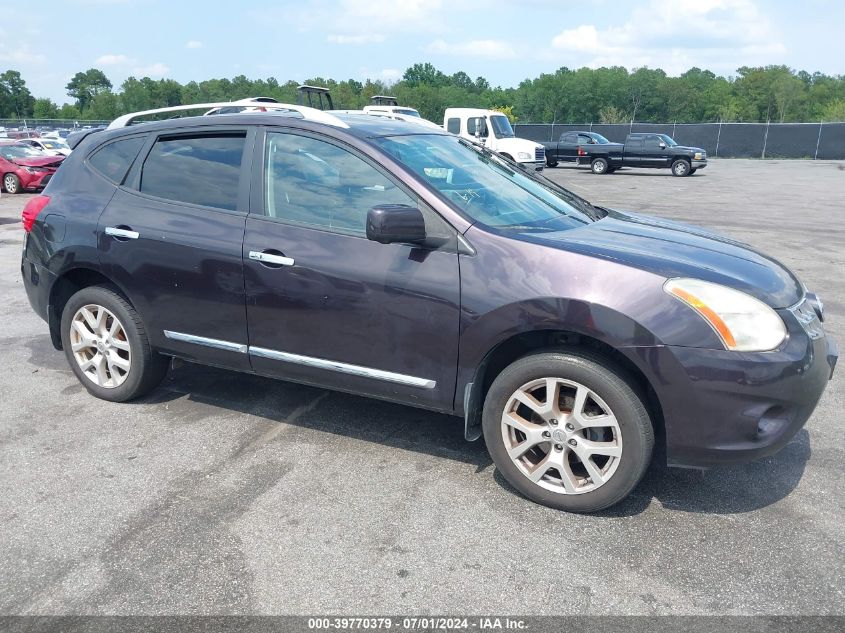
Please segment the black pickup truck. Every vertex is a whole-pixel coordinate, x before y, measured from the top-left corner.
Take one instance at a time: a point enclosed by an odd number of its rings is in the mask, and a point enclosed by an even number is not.
[[[648,133],[635,133],[629,134],[624,144],[612,143],[594,133],[577,132],[578,138],[599,136],[604,142],[595,139],[591,142],[578,143],[575,149],[575,163],[579,165],[589,165],[594,174],[612,173],[622,167],[649,168],[670,168],[674,176],[688,176],[707,166],[706,150],[700,148],[681,146],[666,134]],[[557,156],[565,151],[569,156],[569,144],[558,143]],[[547,158],[551,150],[548,143],[546,149]],[[568,137],[571,133],[566,133],[561,138]]]
[[[557,166],[559,162],[577,162],[578,158],[578,148],[582,146],[594,144],[607,145],[622,145],[612,143],[602,135],[597,133],[585,131],[570,131],[562,134],[557,142],[543,143],[545,149],[546,163],[548,167],[553,167]]]

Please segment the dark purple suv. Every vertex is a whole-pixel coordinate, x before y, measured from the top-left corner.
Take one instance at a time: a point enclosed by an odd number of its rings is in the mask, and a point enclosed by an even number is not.
[[[697,228],[599,207],[471,143],[420,124],[292,107],[289,111],[194,117],[132,125],[127,118],[83,139],[46,188],[24,211],[25,239],[21,270],[31,305],[48,323],[54,347],[63,349],[74,372],[92,395],[115,402],[136,398],[156,388],[174,357],[408,404],[463,417],[468,440],[483,436],[498,469],[515,488],[534,501],[570,511],[595,511],[620,501],[639,483],[659,443],[670,465],[703,466],[769,455],[784,446],[810,416],[832,373],[838,354],[822,328],[823,306],[786,267],[744,245]]]

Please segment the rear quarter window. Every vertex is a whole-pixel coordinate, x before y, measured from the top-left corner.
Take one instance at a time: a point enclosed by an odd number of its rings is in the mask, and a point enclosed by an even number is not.
[[[89,158],[88,162],[93,169],[115,184],[121,185],[130,166],[136,157],[144,142],[144,137],[133,137],[112,142],[95,151]]]

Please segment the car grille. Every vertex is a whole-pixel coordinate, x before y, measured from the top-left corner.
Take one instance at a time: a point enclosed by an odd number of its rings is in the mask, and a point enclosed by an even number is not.
[[[824,337],[824,330],[822,325],[815,310],[809,301],[805,298],[793,307],[789,308],[808,335],[810,339],[815,340]]]
[[[545,148],[541,147],[537,147],[539,148],[535,148],[535,160],[538,161],[544,161],[545,159]]]

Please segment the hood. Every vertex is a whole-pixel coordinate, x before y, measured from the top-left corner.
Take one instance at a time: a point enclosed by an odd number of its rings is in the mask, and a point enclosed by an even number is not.
[[[799,280],[784,266],[777,261],[752,249],[747,245],[700,228],[641,215],[610,210],[607,217],[579,228],[550,234],[523,234],[524,238],[561,249],[615,261],[669,278],[676,277],[691,277],[725,285],[742,291],[754,296],[773,308],[789,307],[798,302],[803,295],[803,287]]]
[[[529,153],[533,156],[536,148],[544,148],[543,145],[529,140],[515,137],[511,138],[504,138],[496,140],[498,151],[518,152],[520,151]]]
[[[21,158],[16,158],[11,161],[21,166],[42,167],[57,167],[64,160],[65,156],[45,156],[43,157]]]
[[[691,153],[705,153],[705,150],[701,148],[695,147],[677,145],[671,148],[674,150],[678,150],[685,151]]]

